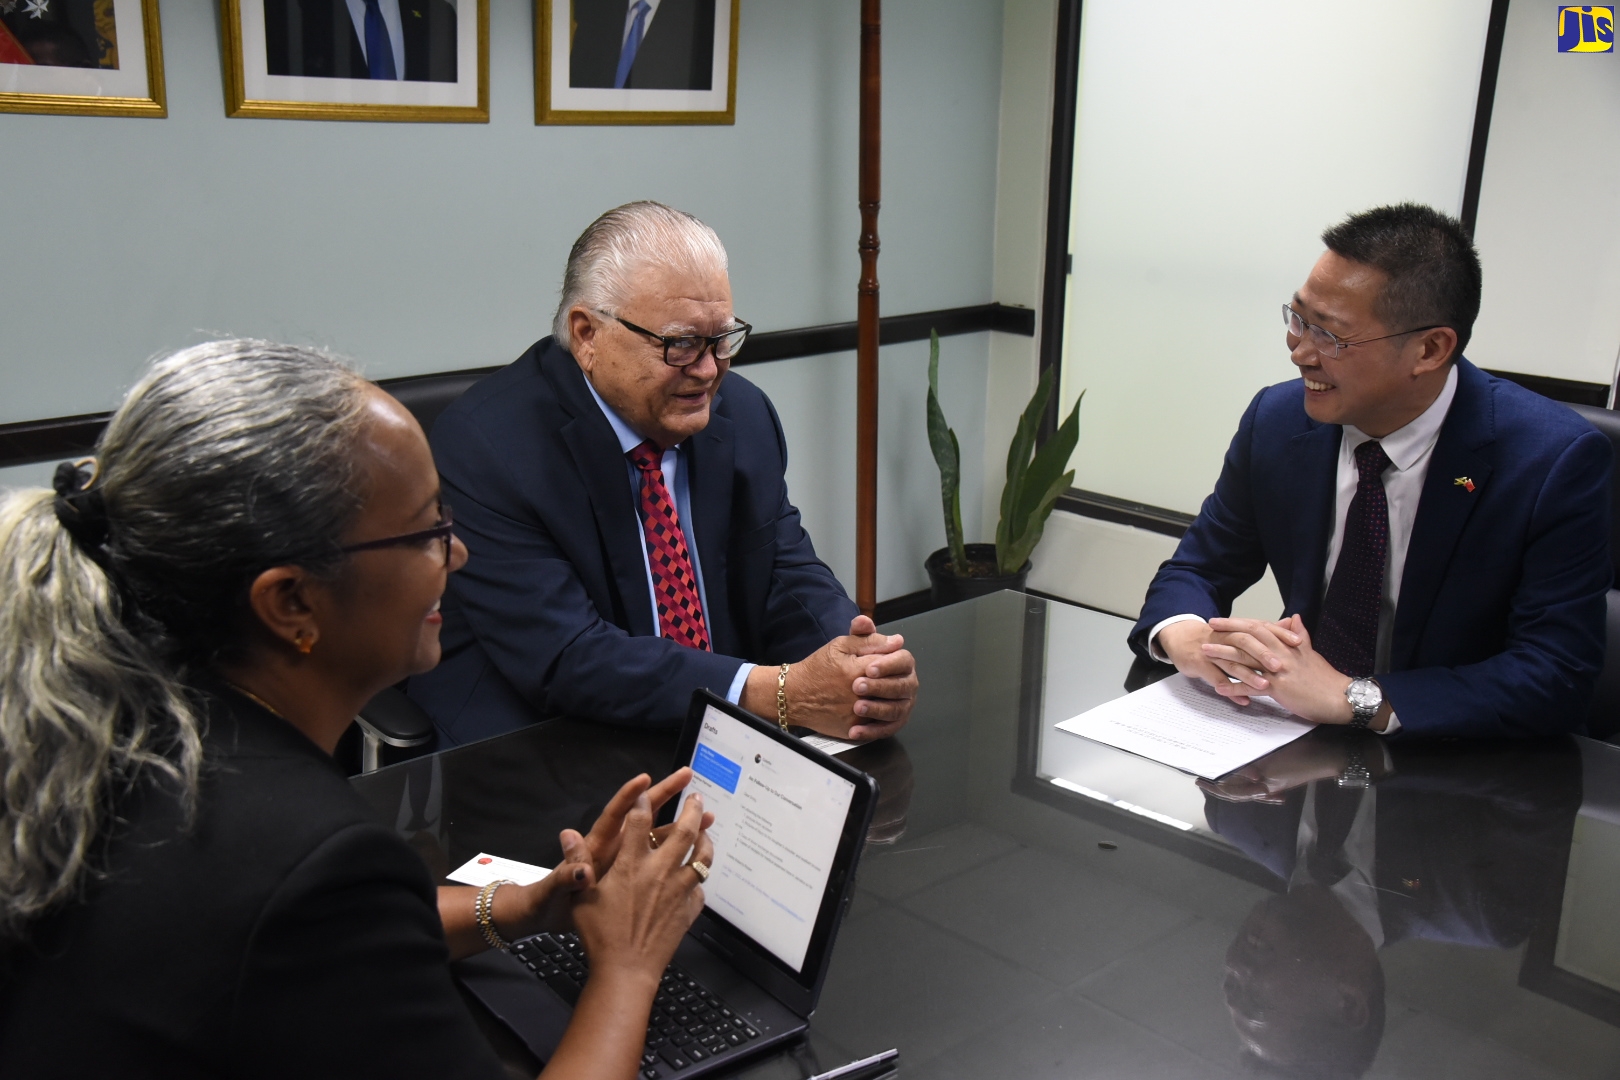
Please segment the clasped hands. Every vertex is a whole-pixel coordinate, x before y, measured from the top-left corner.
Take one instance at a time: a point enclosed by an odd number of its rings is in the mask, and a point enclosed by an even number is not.
[[[495,927],[508,941],[540,932],[573,929],[580,933],[596,969],[599,958],[652,972],[655,980],[704,902],[698,874],[690,868],[690,858],[712,863],[713,848],[707,832],[715,819],[694,793],[673,823],[654,828],[656,811],[690,783],[693,770],[683,767],[655,785],[645,773],[630,780],[608,802],[587,835],[568,828],[559,834],[564,859],[546,878],[526,886],[507,885],[495,891],[491,915]],[[440,887],[440,910],[453,958],[469,955],[486,947],[472,915],[474,888]]]
[[[1214,618],[1207,623],[1189,620],[1169,625],[1158,634],[1158,646],[1183,675],[1205,681],[1219,694],[1241,705],[1248,705],[1252,697],[1264,694],[1303,719],[1323,724],[1349,724],[1354,713],[1344,694],[1352,679],[1337,670],[1312,647],[1309,633],[1297,613],[1279,622],[1252,619]],[[1370,726],[1381,731],[1387,724],[1387,707]]]
[[[870,618],[863,615],[852,620],[849,635],[836,638],[800,662],[790,666],[785,689],[789,723],[840,738],[863,742],[892,735],[906,724],[919,689],[915,661],[900,635],[881,635]],[[779,666],[760,665],[749,674],[739,703],[747,710],[770,720],[777,717],[776,695]]]

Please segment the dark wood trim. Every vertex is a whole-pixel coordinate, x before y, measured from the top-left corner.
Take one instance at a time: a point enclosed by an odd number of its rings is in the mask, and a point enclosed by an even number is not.
[[[1028,308],[989,303],[985,304],[884,317],[880,319],[880,344],[888,345],[928,339],[931,328],[943,336],[992,331],[1028,336],[1035,335],[1035,312]],[[752,334],[732,366],[738,366],[851,351],[857,348],[857,322],[845,322],[826,325]]]
[[[1485,163],[1486,151],[1508,15],[1509,0],[1492,0],[1486,38],[1460,216],[1462,222],[1472,235],[1476,224]]]
[[[857,287],[856,461],[856,604],[864,614],[873,615],[876,603],[879,357],[880,335],[880,291],[877,270],[880,247],[878,228],[881,191],[881,121],[882,117],[881,0],[861,0],[859,65],[858,204],[861,225],[858,246],[861,271]]]
[[[1572,380],[1548,376],[1517,373],[1486,368],[1487,373],[1511,382],[1556,401],[1604,408],[1608,407],[1610,388],[1605,384]]]
[[[100,413],[0,424],[0,468],[68,458],[90,454],[110,414]],[[928,339],[930,328],[945,336],[994,331],[1033,337],[1035,330],[1035,312],[1030,309],[992,303],[886,317],[880,321],[880,343],[887,345]],[[856,322],[755,333],[732,366],[796,359],[854,350],[856,343]],[[460,377],[484,375],[497,371],[499,367],[483,367],[379,380],[384,389],[403,389],[451,376]]]
[[[1069,248],[1070,218],[1077,107],[1082,0],[1059,0],[1047,200],[1046,240],[1038,348],[1039,371],[1058,370],[1061,359],[1067,287],[1072,265]],[[1060,392],[1055,388],[1049,401],[1040,436],[1042,442],[1058,429]]]
[[[1081,516],[1118,523],[1178,538],[1183,536],[1194,520],[1194,516],[1176,511],[1135,502],[1095,492],[1073,488],[1057,499],[1056,508]]]

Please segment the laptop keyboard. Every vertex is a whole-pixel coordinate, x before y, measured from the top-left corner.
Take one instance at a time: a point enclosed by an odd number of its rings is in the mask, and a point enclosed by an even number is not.
[[[666,1076],[758,1038],[759,1032],[673,963],[665,971],[651,1013],[641,1064],[641,1076],[648,1080]],[[544,933],[515,943],[511,953],[571,1005],[576,1004],[590,968],[578,935]]]

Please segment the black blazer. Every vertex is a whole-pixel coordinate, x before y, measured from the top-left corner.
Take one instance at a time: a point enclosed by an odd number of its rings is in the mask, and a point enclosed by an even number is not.
[[[369,79],[369,68],[345,0],[264,0],[268,71],[272,75]],[[446,0],[399,0],[405,61],[404,81],[457,82],[457,12]]]
[[[711,406],[710,423],[681,448],[689,479],[693,521],[682,523],[701,566],[713,653],[694,650],[657,636],[641,545],[641,526],[624,455],[572,355],[546,337],[509,366],[485,378],[448,408],[435,424],[431,442],[457,531],[471,553],[465,568],[451,576],[443,605],[443,659],[435,670],[410,680],[409,693],[435,720],[442,743],[456,744],[511,731],[553,712],[620,723],[674,725],[684,717],[694,688],[725,694],[743,660],[768,664],[799,661],[847,629],[857,610],[830,569],[818,559],[786,490],[786,443],[775,411],[762,391],[734,372],[727,375]]]
[[[712,90],[716,0],[662,0],[641,44],[625,87],[647,89]],[[570,55],[569,86],[579,88],[612,88],[624,39],[624,27],[629,5],[623,0],[576,0],[573,10],[577,21]]]
[[[106,850],[106,876],[91,886],[84,900],[44,919],[0,964],[0,1073],[15,1078],[150,1077],[503,1077],[503,1071],[454,990],[432,882],[421,859],[391,832],[377,824],[329,757],[286,722],[226,691],[210,702],[205,771],[194,825],[186,827],[171,789],[149,779],[119,803],[122,825]]]

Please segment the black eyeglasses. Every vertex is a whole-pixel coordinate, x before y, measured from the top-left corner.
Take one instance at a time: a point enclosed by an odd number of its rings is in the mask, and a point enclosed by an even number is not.
[[[441,502],[439,506],[440,523],[430,529],[344,546],[340,550],[344,554],[398,546],[423,545],[436,540],[442,543],[444,565],[448,566],[450,561],[453,535],[453,520],[450,505]]]
[[[718,335],[684,335],[668,336],[655,333],[609,312],[598,309],[599,314],[612,318],[628,329],[663,345],[664,363],[676,367],[686,367],[698,362],[706,352],[712,349],[717,361],[729,361],[738,354],[752,327],[739,319],[736,326]]]
[[[1437,324],[1372,338],[1348,342],[1342,341],[1333,333],[1318,325],[1305,322],[1302,316],[1286,303],[1282,310],[1288,336],[1296,341],[1308,335],[1314,347],[1324,357],[1337,358],[1344,349],[1432,329],[1441,328],[1447,324]]]

